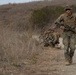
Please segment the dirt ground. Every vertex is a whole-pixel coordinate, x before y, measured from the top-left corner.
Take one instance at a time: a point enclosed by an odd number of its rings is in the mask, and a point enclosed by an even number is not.
[[[42,53],[41,53],[35,57],[34,56],[33,60],[29,59],[31,60],[23,60],[23,62],[18,64],[14,64],[13,62],[13,64],[9,64],[6,62],[0,62],[0,75],[75,75],[76,73],[75,69],[76,71],[76,58],[75,60],[76,54],[74,57],[74,63],[73,64],[69,66],[65,66],[64,61],[65,63],[64,59],[63,50],[54,48],[47,47],[49,48],[45,48]]]

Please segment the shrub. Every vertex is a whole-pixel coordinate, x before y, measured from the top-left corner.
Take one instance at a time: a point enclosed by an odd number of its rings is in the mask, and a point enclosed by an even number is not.
[[[51,21],[50,20],[52,21],[50,22],[54,21],[54,19],[58,17],[60,14],[64,12],[64,8],[60,6],[47,6],[42,8],[34,10],[33,11],[31,17],[31,21],[33,25],[34,28],[39,28],[37,27],[42,28]]]
[[[40,9],[38,9],[33,11],[32,16],[32,20],[33,24],[36,24],[38,28],[39,27],[43,27],[43,25],[45,25],[49,22],[50,18],[50,15],[49,17],[50,13],[44,8]],[[49,14],[49,15],[48,16],[48,14]]]

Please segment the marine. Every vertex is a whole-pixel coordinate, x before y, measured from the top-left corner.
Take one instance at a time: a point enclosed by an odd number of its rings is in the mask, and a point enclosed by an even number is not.
[[[58,33],[59,32],[55,32],[53,29],[49,29],[49,30],[44,32],[44,46],[48,46],[55,47],[56,44],[59,44],[59,37],[60,37]]]
[[[76,38],[76,33],[71,32],[73,31],[68,31],[64,26],[60,26],[60,29],[63,30],[63,35],[62,36],[63,38],[64,50],[65,64],[66,65],[71,65],[73,61],[73,58],[75,50]],[[65,9],[65,13],[61,14],[57,20],[56,19],[55,23],[59,22],[58,23],[64,24],[69,26],[76,31],[76,13],[74,13],[72,12],[72,8],[70,6],[66,6]]]

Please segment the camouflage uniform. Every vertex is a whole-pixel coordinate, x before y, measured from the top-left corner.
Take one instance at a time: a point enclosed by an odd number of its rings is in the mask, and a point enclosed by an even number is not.
[[[75,49],[76,39],[75,40],[76,37],[75,36],[76,34],[70,31],[68,31],[64,30],[63,33],[63,40],[64,48],[65,52],[64,50],[65,60],[67,61],[71,60],[69,59],[73,57]],[[61,15],[56,21],[56,22],[66,24],[64,25],[68,25],[72,27],[72,29],[73,27],[75,31],[76,27],[76,14],[74,13],[73,12],[71,16],[69,16],[65,13]]]
[[[43,37],[44,42],[44,46],[48,46],[51,45],[51,44],[53,40],[53,36],[51,32],[49,31],[48,31],[44,33],[44,39]]]
[[[48,31],[43,34],[45,34],[44,37],[44,42],[45,46],[48,45],[52,45],[50,46],[54,47],[56,46],[54,45],[59,43],[59,40],[58,33],[53,31],[54,32],[50,31]]]

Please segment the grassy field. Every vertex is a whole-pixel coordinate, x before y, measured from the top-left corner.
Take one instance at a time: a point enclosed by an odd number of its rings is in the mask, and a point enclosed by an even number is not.
[[[32,63],[33,64],[35,64],[37,59],[37,56],[40,54],[44,51],[44,47],[40,45],[39,44],[39,43],[36,38],[32,38],[33,35],[41,34],[41,32],[39,32],[43,29],[41,28],[45,28],[45,29],[50,25],[51,25],[54,20],[62,13],[63,13],[64,9],[64,7],[62,6],[50,6],[50,3],[49,5],[45,3],[47,5],[40,5],[39,2],[37,7],[37,4],[28,3],[26,4],[12,4],[4,5],[0,6],[0,63],[1,63],[0,65],[1,69],[5,70],[3,71],[0,70],[1,75],[10,75],[10,72],[9,74],[6,72],[5,71],[9,65],[10,64],[11,64],[16,67],[19,67],[20,65],[20,63],[26,64],[27,62],[25,61],[28,61]],[[76,11],[76,7],[75,6],[71,6],[75,9],[73,10]],[[30,7],[31,4],[34,7]]]

